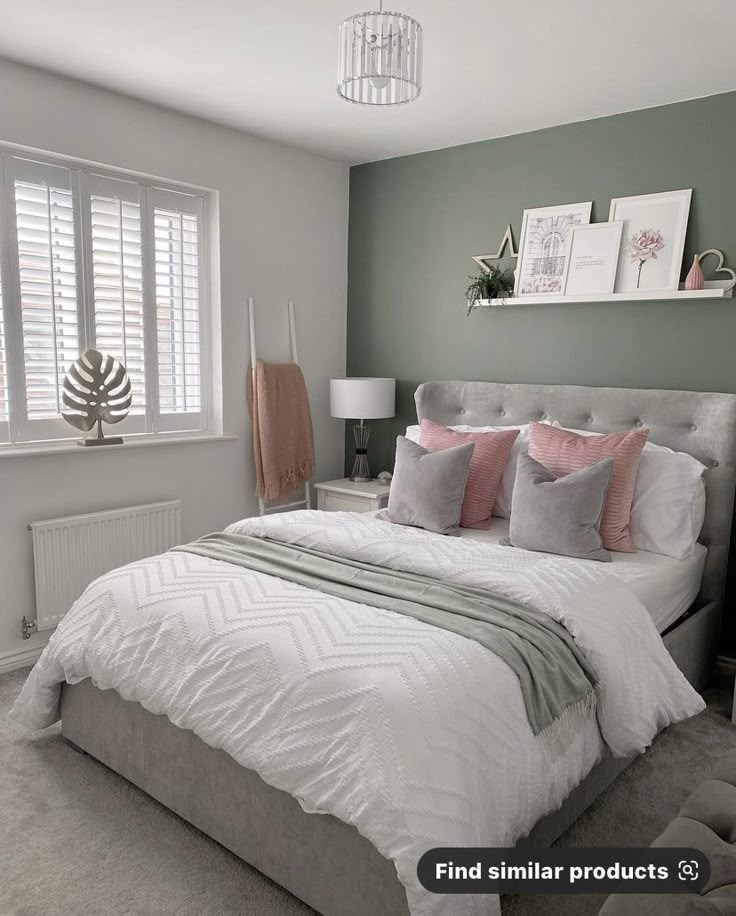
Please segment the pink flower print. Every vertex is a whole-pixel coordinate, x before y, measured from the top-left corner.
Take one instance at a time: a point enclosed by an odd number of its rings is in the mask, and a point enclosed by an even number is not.
[[[629,251],[632,261],[639,262],[637,281],[637,289],[639,289],[642,269],[647,261],[657,259],[657,253],[665,247],[665,243],[662,234],[657,230],[647,229],[643,229],[634,234],[629,241],[628,245]]]
[[[661,251],[664,247],[665,243],[661,233],[656,230],[645,229],[640,231],[633,235],[629,243],[632,260],[648,260],[657,258],[657,252]]]

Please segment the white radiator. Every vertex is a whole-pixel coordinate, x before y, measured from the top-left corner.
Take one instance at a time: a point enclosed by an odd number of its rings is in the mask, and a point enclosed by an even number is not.
[[[35,572],[37,630],[54,628],[91,581],[108,571],[139,559],[158,554],[181,542],[182,534],[182,501],[169,501],[154,504],[48,520],[31,523]]]

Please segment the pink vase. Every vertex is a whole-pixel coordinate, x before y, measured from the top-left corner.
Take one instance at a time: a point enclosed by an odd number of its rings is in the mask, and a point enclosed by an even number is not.
[[[704,289],[705,283],[704,276],[700,264],[699,256],[695,254],[692,266],[685,280],[685,289],[689,291],[701,290]]]

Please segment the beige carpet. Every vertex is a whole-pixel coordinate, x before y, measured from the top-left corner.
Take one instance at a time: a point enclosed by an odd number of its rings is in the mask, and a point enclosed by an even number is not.
[[[0,916],[230,916],[306,916],[310,909],[103,766],[67,747],[57,726],[36,734],[25,733],[6,718],[9,708],[27,672],[15,672],[0,678]],[[696,781],[727,748],[736,744],[736,730],[730,725],[728,683],[708,693],[709,708],[701,716],[673,728],[659,738],[651,752],[633,764],[560,841],[564,846],[647,845],[675,812]],[[602,898],[584,897],[508,898],[503,910],[514,916],[591,916],[596,913]]]

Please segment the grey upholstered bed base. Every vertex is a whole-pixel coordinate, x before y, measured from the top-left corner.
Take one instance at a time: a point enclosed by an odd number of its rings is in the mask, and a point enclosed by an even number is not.
[[[153,715],[138,704],[124,701],[114,690],[100,691],[89,680],[63,687],[61,706],[63,733],[71,743],[98,759],[326,916],[408,916],[405,894],[393,867],[356,829],[329,815],[306,814],[293,797],[266,784],[256,773],[242,767],[223,751],[211,748],[190,732],[179,729],[162,716]],[[701,689],[712,673],[719,627],[719,607],[712,602],[665,634],[664,643],[693,684]],[[557,811],[541,819],[519,845],[546,848],[583,813],[631,761],[605,757]]]
[[[123,701],[114,691],[101,692],[88,681],[64,688],[62,695],[62,731],[70,741],[121,774],[326,916],[407,916],[406,898],[392,865],[353,828],[328,815],[305,814],[292,796],[267,786],[254,772],[244,769],[224,752],[210,748],[190,732],[177,729],[166,718],[152,715],[137,704]],[[672,656],[697,689],[707,683],[713,667],[731,530],[736,464],[736,395],[686,392],[467,382],[434,382],[419,386],[416,394],[417,414],[443,424],[514,425],[547,418],[559,421],[564,426],[602,432],[645,425],[650,428],[650,441],[692,454],[706,464],[707,507],[702,539],[709,552],[696,612],[671,629],[663,638]],[[539,821],[523,844],[542,847],[553,842],[617,776],[628,762],[605,758],[557,811]]]

